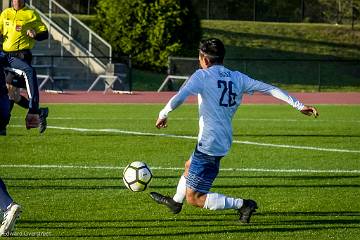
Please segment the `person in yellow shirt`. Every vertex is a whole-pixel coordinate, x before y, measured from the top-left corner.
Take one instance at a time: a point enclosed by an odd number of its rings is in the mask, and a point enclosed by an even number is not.
[[[23,70],[22,71],[26,77],[22,78],[13,74],[9,74],[7,77],[7,84],[9,92],[10,104],[10,112],[15,102],[25,108],[29,109],[28,117],[29,117],[35,121],[37,117],[39,121],[39,129],[40,133],[45,132],[47,125],[48,108],[39,108],[39,96],[37,79],[35,69],[31,66],[32,56],[31,50],[37,41],[41,41],[48,38],[48,31],[46,27],[42,22],[38,13],[25,5],[25,0],[12,0],[12,7],[5,9],[0,16],[0,33],[3,39],[3,50],[8,58],[8,61],[11,68]],[[21,95],[19,88],[26,88],[29,99]]]

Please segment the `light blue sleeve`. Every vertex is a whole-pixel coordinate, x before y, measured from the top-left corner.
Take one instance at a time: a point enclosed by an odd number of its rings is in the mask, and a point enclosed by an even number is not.
[[[304,104],[302,103],[294,97],[289,95],[287,92],[269,84],[256,80],[253,79],[239,72],[238,71],[242,84],[242,88],[244,93],[253,94],[254,92],[258,92],[272,96],[287,103],[298,110],[302,110],[304,106]]]
[[[253,94],[254,92],[269,93],[269,91],[270,91],[277,87],[275,87],[269,84],[256,80],[253,79],[242,73],[238,72],[240,78],[242,83],[242,89],[244,93]]]

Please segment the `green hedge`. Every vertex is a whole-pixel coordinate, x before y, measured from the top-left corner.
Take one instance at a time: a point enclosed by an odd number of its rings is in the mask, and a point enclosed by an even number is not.
[[[148,69],[163,70],[167,67],[167,60],[169,55],[180,54],[185,49],[194,47],[200,39],[200,21],[193,15],[188,1],[184,0],[125,0],[121,1],[103,0],[98,3],[96,21],[94,27],[98,33],[112,45],[115,52],[119,54],[131,55],[135,66]]]

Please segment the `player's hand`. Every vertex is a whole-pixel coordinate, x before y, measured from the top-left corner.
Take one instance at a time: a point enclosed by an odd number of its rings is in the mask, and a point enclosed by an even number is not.
[[[29,37],[34,39],[36,36],[36,31],[33,29],[29,29],[30,30],[27,30],[26,34],[28,35],[26,36],[30,36]]]
[[[40,123],[39,114],[34,114],[28,113],[25,120],[26,124],[26,128],[29,129],[34,128],[38,128]]]
[[[162,118],[164,119],[158,118],[158,120],[156,122],[156,126],[159,130],[161,128],[166,128],[167,126],[167,118]]]
[[[316,108],[311,106],[307,106],[305,105],[303,109],[300,111],[304,114],[310,116],[314,116],[316,119],[319,115],[318,112]]]

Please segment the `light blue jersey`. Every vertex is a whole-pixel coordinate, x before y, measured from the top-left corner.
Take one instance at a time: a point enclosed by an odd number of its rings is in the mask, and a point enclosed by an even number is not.
[[[168,117],[168,113],[180,106],[186,99],[190,95],[198,95],[199,118],[198,151],[213,156],[225,156],[231,147],[232,141],[232,119],[237,109],[241,103],[242,99],[244,93],[252,94],[254,92],[259,92],[271,95],[286,102],[298,110],[302,110],[304,105],[295,98],[290,96],[285,92],[271,85],[252,79],[246,75],[236,71],[232,71],[221,65],[214,65],[206,69],[200,69],[196,71],[174,97],[171,98],[163,110],[159,113],[159,118],[163,119]]]

